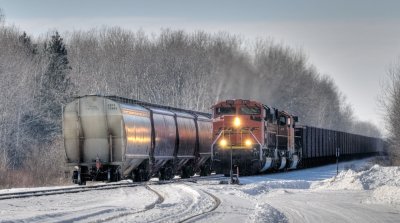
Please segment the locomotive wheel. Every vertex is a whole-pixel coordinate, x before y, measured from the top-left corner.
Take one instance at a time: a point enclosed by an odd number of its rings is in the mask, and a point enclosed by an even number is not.
[[[259,171],[261,168],[260,161],[257,161],[252,163],[251,171],[251,175],[256,175]]]

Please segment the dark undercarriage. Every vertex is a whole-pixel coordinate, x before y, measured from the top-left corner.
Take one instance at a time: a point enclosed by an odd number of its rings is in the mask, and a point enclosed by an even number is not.
[[[261,165],[259,158],[259,154],[252,149],[246,148],[236,149],[238,148],[232,149],[218,149],[214,154],[214,160],[213,167],[217,174],[229,175],[231,170],[231,166],[232,166],[232,170],[235,175],[238,171],[240,176],[245,176],[257,174],[260,169]],[[231,163],[231,153],[232,155],[232,165]]]

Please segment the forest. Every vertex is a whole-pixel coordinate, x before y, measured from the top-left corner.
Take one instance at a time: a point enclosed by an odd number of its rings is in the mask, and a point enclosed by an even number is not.
[[[240,36],[224,32],[213,34],[202,31],[189,33],[182,30],[163,29],[158,34],[146,33],[140,30],[135,32],[116,27],[94,28],[90,30],[61,33],[54,30],[35,38],[14,26],[6,25],[4,15],[0,13],[0,113],[0,187],[44,185],[57,184],[64,182],[65,158],[61,131],[62,117],[62,106],[77,96],[91,94],[114,95],[183,108],[209,112],[212,105],[217,101],[234,98],[253,99],[297,115],[301,124],[377,137],[381,134],[377,127],[370,123],[357,120],[351,106],[330,77],[320,73],[316,67],[309,63],[304,52],[269,38],[255,40],[249,44]],[[392,72],[397,74],[392,90],[398,95],[400,87],[399,67]],[[386,107],[393,109],[400,104],[396,95],[393,103],[386,101]],[[394,127],[399,140],[399,124]],[[400,141],[392,140],[397,146]],[[388,90],[388,98],[392,96]]]

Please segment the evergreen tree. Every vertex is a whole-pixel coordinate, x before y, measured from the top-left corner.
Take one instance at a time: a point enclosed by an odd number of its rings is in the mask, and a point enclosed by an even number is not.
[[[67,51],[64,43],[58,32],[51,36],[51,41],[44,43],[43,59],[47,60],[47,66],[39,81],[39,89],[38,93],[35,97],[35,106],[32,112],[26,115],[22,119],[22,123],[28,123],[28,131],[31,136],[43,142],[51,142],[61,133],[61,125],[62,107],[72,95],[72,84],[69,77],[71,69],[67,55]]]
[[[28,54],[35,55],[37,54],[37,46],[36,44],[32,44],[31,38],[25,33],[27,32],[23,32],[23,34],[19,36],[19,41],[22,46],[24,51]]]
[[[45,43],[45,53],[48,58],[48,65],[46,70],[41,79],[40,100],[39,109],[44,112],[47,113],[46,117],[55,120],[60,120],[61,114],[61,109],[63,104],[70,98],[72,91],[72,85],[69,76],[71,70],[68,59],[67,54],[67,50],[63,41],[58,32],[54,32],[56,34],[51,36],[51,40],[47,43]]]

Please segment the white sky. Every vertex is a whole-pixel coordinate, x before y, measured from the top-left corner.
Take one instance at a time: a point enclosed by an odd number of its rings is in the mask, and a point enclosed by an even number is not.
[[[334,1],[322,0],[300,0],[294,1],[284,0],[246,1],[226,0],[216,1],[208,0],[196,1],[192,0],[180,1],[176,0],[164,1],[160,0],[134,1],[119,0],[115,1],[97,0],[84,1],[72,0],[68,1],[42,0],[33,1],[11,0],[0,0],[0,7],[4,10],[7,24],[14,24],[31,35],[38,36],[52,29],[57,29],[61,32],[99,27],[103,25],[118,26],[135,31],[142,29],[148,33],[157,33],[162,28],[183,29],[187,31],[204,30],[210,32],[227,31],[249,40],[271,37],[294,48],[301,48],[309,56],[309,60],[321,73],[331,76],[354,109],[357,119],[371,121],[382,128],[382,112],[376,102],[381,92],[381,85],[387,68],[400,54],[400,1],[390,0],[375,1],[371,0],[338,0]]]

